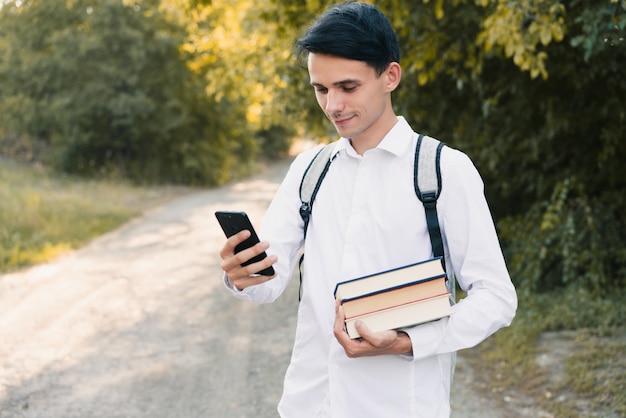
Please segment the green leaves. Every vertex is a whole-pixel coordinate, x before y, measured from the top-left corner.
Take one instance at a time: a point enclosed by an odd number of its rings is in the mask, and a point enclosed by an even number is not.
[[[483,24],[483,30],[477,38],[478,45],[484,48],[487,53],[495,49],[504,52],[506,58],[512,58],[514,63],[524,71],[529,71],[532,79],[541,75],[545,80],[548,76],[545,62],[548,56],[546,52],[539,48],[549,46],[552,42],[561,42],[565,34],[565,7],[558,2],[539,0],[530,0],[515,2],[502,0],[498,1],[482,2],[482,6],[488,6],[489,13]]]
[[[622,161],[626,155],[625,65],[626,0],[421,0],[382,0],[375,2],[389,18],[400,37],[403,79],[393,98],[396,111],[406,117],[418,131],[434,136],[468,153],[481,172],[514,280],[523,289],[530,290],[576,285],[599,291],[613,280],[626,285],[626,183]],[[44,141],[53,147],[51,159],[65,170],[84,173],[118,173],[142,181],[169,181],[212,185],[249,172],[256,155],[283,153],[294,130],[310,138],[336,136],[317,107],[305,70],[297,66],[292,55],[293,41],[318,14],[336,2],[329,0],[243,0],[77,1],[47,0],[5,4],[0,11],[0,126],[5,134]]]
[[[487,195],[496,220],[513,279],[523,292],[574,286],[585,287],[601,294],[610,283],[626,284],[626,196],[626,179],[621,173],[620,161],[626,156],[626,112],[622,103],[626,93],[623,65],[626,60],[626,49],[622,45],[624,3],[609,0],[564,2],[556,0],[450,0],[434,1],[383,0],[375,2],[387,15],[398,33],[402,50],[403,81],[393,97],[396,110],[407,118],[418,131],[432,135],[468,153],[478,167],[485,181]],[[295,98],[307,112],[302,118],[311,129],[323,120],[306,85],[293,83],[287,97]],[[295,1],[280,1],[276,7],[300,18],[291,25],[293,37],[298,33],[301,20],[311,13]]]
[[[584,52],[584,58],[586,62],[594,55],[600,53],[608,48],[626,48],[626,4],[624,1],[612,0],[606,0],[602,2],[591,2],[580,0],[575,0],[571,2],[572,9],[578,10],[578,14],[574,21],[576,33],[571,40],[571,46],[581,48]]]
[[[181,47],[190,37],[189,32],[194,14],[186,2],[127,2],[102,0],[90,1],[80,0],[69,3],[59,0],[23,4],[11,3],[0,10],[0,26],[4,28],[2,43],[7,46],[0,53],[0,117],[6,133],[38,138],[52,145],[51,162],[65,171],[86,174],[114,173],[143,182],[165,181],[204,184],[215,184],[248,172],[257,152],[252,137],[246,131],[246,107],[241,96],[222,97],[229,87],[223,85],[206,95],[207,85],[204,74],[214,69],[229,68],[222,61],[204,64],[200,73],[189,67],[190,57]],[[178,18],[172,6],[187,7],[187,18]]]

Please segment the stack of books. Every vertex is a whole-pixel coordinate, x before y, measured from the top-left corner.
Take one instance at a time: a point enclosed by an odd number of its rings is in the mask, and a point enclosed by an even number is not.
[[[360,320],[375,332],[400,328],[427,322],[451,315],[450,294],[446,286],[446,274],[441,261],[441,256],[417,263],[338,283],[334,291],[335,298],[340,300],[345,314],[346,331],[351,338],[360,338],[354,324]]]

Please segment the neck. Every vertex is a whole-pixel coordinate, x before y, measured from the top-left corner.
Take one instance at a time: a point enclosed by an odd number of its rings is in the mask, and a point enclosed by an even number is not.
[[[397,117],[392,111],[386,115],[381,117],[378,122],[376,127],[373,126],[369,129],[350,139],[350,142],[357,154],[362,155],[369,150],[376,148],[387,134],[397,122]]]

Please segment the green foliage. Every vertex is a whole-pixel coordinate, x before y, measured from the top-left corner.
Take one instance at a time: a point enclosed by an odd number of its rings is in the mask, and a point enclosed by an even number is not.
[[[137,210],[132,208],[130,198],[150,200],[143,191],[131,187],[100,182],[91,182],[53,175],[48,170],[14,163],[1,158],[0,163],[0,271],[5,272],[20,267],[45,262],[58,255],[84,244],[89,240],[113,229],[137,214]]]
[[[574,284],[601,293],[611,292],[615,286],[621,286],[621,278],[626,277],[626,249],[621,244],[623,231],[614,228],[615,221],[621,219],[617,211],[622,197],[617,193],[594,203],[583,191],[581,186],[576,191],[569,180],[556,185],[554,194],[551,201],[533,205],[525,215],[505,218],[501,223],[501,236],[508,241],[507,252],[512,276],[519,279],[522,290],[526,292],[542,291]]]
[[[541,291],[573,285],[601,293],[626,284],[626,179],[621,173],[620,161],[626,154],[626,111],[623,105],[626,89],[623,65],[626,60],[626,2],[614,0],[590,1],[527,0],[512,2],[505,0],[435,0],[429,1],[382,0],[375,2],[387,15],[398,34],[402,50],[403,79],[394,99],[395,106],[418,130],[439,138],[469,154],[481,172],[513,278],[522,292]],[[321,1],[311,10],[309,2],[275,1],[276,15],[294,37],[331,2]],[[306,72],[301,70],[300,78],[288,73],[295,80],[289,93],[298,116],[314,132],[321,132],[322,119],[306,81]]]
[[[213,0],[205,7],[193,7],[186,9],[186,15],[182,20],[190,33],[183,46],[184,50],[189,52],[188,67],[201,77],[206,86],[206,92],[222,100],[226,99],[236,103],[245,103],[246,112],[245,117],[250,138],[271,130],[280,129],[286,132],[294,129],[291,121],[286,119],[283,111],[287,104],[276,97],[286,87],[289,79],[276,69],[294,66],[290,58],[291,39],[279,35],[281,32],[278,20],[267,18],[271,10],[268,1],[248,0]],[[263,155],[274,158],[271,148],[261,150]],[[284,146],[288,146],[292,138],[284,137]],[[172,3],[185,3],[185,0],[167,0]]]
[[[626,89],[623,65],[626,60],[626,2],[622,0],[520,0],[380,0],[375,3],[388,15],[401,40],[403,80],[394,98],[395,107],[418,129],[468,153],[480,170],[514,281],[523,294],[571,286],[601,293],[626,284],[626,182],[620,162],[626,154],[626,111],[623,105]],[[305,132],[306,137],[335,136],[317,106],[305,70],[296,65],[290,54],[294,40],[320,12],[335,2],[327,0],[233,0],[92,1],[32,0],[7,3],[0,12],[0,127],[6,133],[50,143],[55,163],[72,172],[116,172],[138,179],[154,179],[203,184],[218,183],[248,172],[259,151],[267,156],[283,152],[289,141],[283,131]]]
[[[562,383],[562,387],[570,389],[591,402],[591,409],[595,411],[610,410],[618,416],[626,415],[626,360],[624,353],[626,349],[626,340],[606,341],[589,332],[579,339],[578,343],[581,347],[580,351],[567,358],[566,363],[567,379]]]
[[[290,149],[291,139],[295,135],[294,131],[279,125],[274,125],[266,129],[262,130],[257,133],[257,137],[263,158],[274,159],[287,156]]]
[[[549,56],[541,49],[553,42],[559,42],[563,40],[565,30],[564,23],[565,6],[557,1],[533,0],[528,0],[516,2],[492,1],[485,0],[478,2],[485,6],[491,6],[488,15],[484,21],[484,29],[477,38],[477,42],[481,45],[487,54],[495,47],[504,52],[506,58],[512,58],[515,64],[524,71],[529,71],[533,79],[540,75],[545,79],[548,76],[544,60]]]
[[[277,64],[275,69],[280,79],[288,80],[287,87],[275,92],[274,101],[281,105],[281,114],[288,116],[289,120],[294,121],[304,129],[304,137],[325,140],[336,135],[333,127],[322,114],[314,97],[305,63],[296,63],[293,53],[295,40],[300,36],[317,15],[324,10],[337,2],[331,0],[303,1],[291,1],[269,0],[267,7],[261,10],[261,15],[265,21],[275,22],[278,35],[285,40],[283,44],[284,50],[288,52],[283,60]]]
[[[574,19],[574,23],[580,28],[580,33],[572,37],[570,44],[575,47],[581,46],[584,51],[584,57],[587,62],[592,56],[600,53],[608,48],[621,47],[626,47],[626,41],[624,38],[624,31],[626,28],[626,15],[623,10],[626,9],[626,2],[623,0],[612,0],[609,2],[591,2],[587,0],[573,0],[570,7],[578,9],[578,16]]]
[[[565,289],[542,293],[538,293],[531,296],[523,296],[522,308],[519,312],[523,321],[531,318],[535,322],[539,322],[539,332],[587,329],[592,330],[595,335],[604,336],[610,335],[617,329],[624,329],[626,325],[626,291],[622,289],[614,289],[609,296],[599,296],[583,288],[577,288],[572,286]]]
[[[53,151],[50,162],[68,172],[91,174],[112,172],[144,182],[159,181],[182,182],[194,184],[216,184],[248,172],[258,149],[245,128],[245,106],[225,98],[207,95],[203,78],[187,67],[188,56],[180,48],[187,36],[186,28],[179,25],[153,2],[135,2],[131,5],[109,0],[67,2],[62,0],[7,3],[0,12],[4,48],[0,57],[0,116],[5,132],[37,138],[50,143]]]
[[[487,101],[481,113],[483,126],[477,133],[480,139],[466,147],[482,170],[496,216],[501,220],[502,236],[514,277],[522,287],[531,290],[574,284],[609,293],[612,287],[626,284],[624,235],[626,231],[624,179],[620,174],[620,156],[626,155],[626,144],[619,140],[626,131],[626,115],[621,102],[626,92],[626,84],[620,64],[626,57],[625,46],[600,48],[586,61],[588,52],[571,46],[571,40],[579,36],[581,29],[575,22],[574,9],[568,9],[568,31],[563,42],[551,44],[544,49],[549,56],[547,79],[531,81],[497,63],[486,63],[480,77],[479,91]],[[483,88],[502,75],[508,78],[497,81],[497,88]]]

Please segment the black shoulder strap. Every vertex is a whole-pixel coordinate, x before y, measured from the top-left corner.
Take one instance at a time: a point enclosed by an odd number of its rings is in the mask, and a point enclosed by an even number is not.
[[[315,198],[323,180],[333,160],[331,155],[334,148],[335,142],[324,146],[313,158],[305,171],[302,178],[299,191],[301,203],[299,212],[304,224],[304,238],[306,238],[308,227]],[[299,288],[299,300],[301,300],[302,290],[302,280],[303,274],[302,269],[302,265],[304,258],[304,253],[301,254],[299,262],[299,275],[300,279]]]
[[[323,180],[329,168],[332,161],[331,154],[334,148],[335,142],[324,146],[314,157],[309,164],[302,178],[299,191],[301,200],[300,215],[304,222],[304,237],[306,238],[309,223],[313,205],[315,198]]]
[[[415,152],[414,173],[414,187],[417,196],[424,206],[426,215],[427,224],[434,257],[444,257],[443,244],[437,213],[437,200],[441,192],[442,186],[440,163],[441,151],[445,144],[433,138],[419,134]]]

